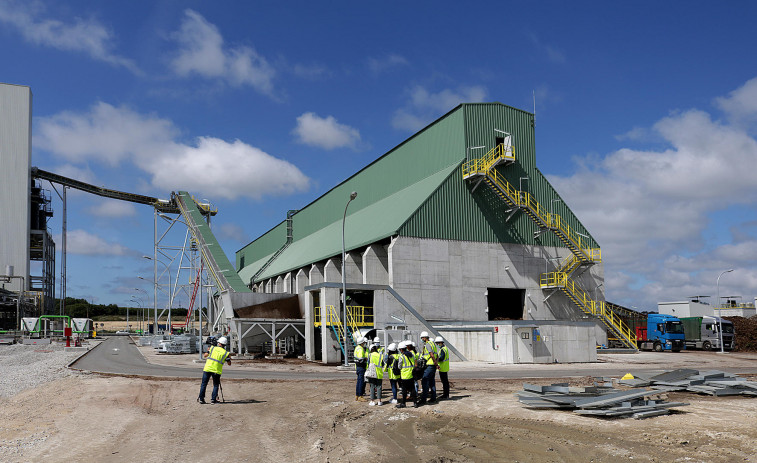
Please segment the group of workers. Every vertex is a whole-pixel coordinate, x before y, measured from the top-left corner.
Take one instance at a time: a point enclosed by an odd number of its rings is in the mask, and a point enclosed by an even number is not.
[[[437,336],[432,343],[428,332],[424,331],[420,334],[422,347],[409,340],[390,344],[385,349],[381,344],[379,338],[375,338],[371,344],[366,337],[359,337],[354,353],[357,377],[356,390],[356,401],[365,401],[366,378],[370,387],[370,406],[383,405],[382,396],[382,385],[384,376],[388,377],[392,393],[391,403],[398,408],[404,408],[409,395],[415,407],[437,401],[436,381],[435,376],[438,369],[442,387],[441,399],[449,399],[449,383],[448,378],[450,354],[441,336]],[[199,395],[197,401],[205,405],[206,388],[210,379],[214,380],[211,397],[211,403],[217,403],[223,364],[231,364],[230,352],[226,350],[228,339],[222,336],[203,356],[206,360]],[[418,395],[418,379],[421,383],[420,399]]]
[[[436,382],[435,377],[438,369],[442,387],[441,399],[449,399],[449,383],[448,378],[450,355],[442,337],[438,335],[432,342],[428,332],[424,331],[421,334],[421,346],[416,346],[414,342],[408,340],[390,344],[385,348],[381,345],[379,337],[371,341],[364,337],[359,337],[354,354],[357,378],[356,387],[356,401],[365,401],[366,378],[369,385],[370,400],[369,406],[382,405],[382,385],[384,376],[388,377],[392,392],[391,402],[398,408],[405,407],[409,395],[415,407],[428,403],[437,402]],[[420,380],[420,398],[418,392],[418,380]]]

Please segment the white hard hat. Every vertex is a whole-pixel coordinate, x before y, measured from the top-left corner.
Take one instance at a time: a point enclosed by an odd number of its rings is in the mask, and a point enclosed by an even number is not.
[[[429,333],[426,331],[422,331],[420,335],[421,338],[428,337],[429,337]]]
[[[379,345],[380,343],[380,339],[379,337],[375,337],[373,340],[374,344],[375,344]]]
[[[416,347],[416,343],[414,341],[410,340],[405,342],[408,344],[406,345]]]
[[[403,349],[407,348],[408,344],[408,341],[403,341],[399,343],[398,347],[399,349]]]
[[[397,344],[395,343],[390,343],[388,347],[388,351],[396,351],[397,349]]]
[[[361,336],[362,337],[358,338],[358,344],[362,344],[367,342],[367,339],[366,338]]]
[[[227,345],[228,344],[228,340],[227,337],[223,336],[217,340],[218,345],[219,344]]]
[[[443,337],[439,336],[437,336],[434,341],[436,343],[441,343],[439,342],[443,343],[444,341]]]

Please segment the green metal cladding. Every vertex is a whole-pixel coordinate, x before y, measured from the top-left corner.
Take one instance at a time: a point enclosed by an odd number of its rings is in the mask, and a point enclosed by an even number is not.
[[[295,242],[341,221],[347,199],[351,191],[358,191],[358,198],[349,206],[348,217],[357,216],[365,208],[376,209],[375,205],[391,196],[398,197],[397,193],[404,189],[426,195],[422,198],[402,198],[418,205],[396,229],[396,235],[436,239],[532,244],[561,246],[559,240],[549,232],[534,240],[533,233],[538,227],[524,214],[517,211],[507,223],[506,205],[483,183],[473,190],[475,184],[462,179],[461,167],[467,156],[480,157],[495,146],[496,140],[504,132],[511,133],[516,163],[496,168],[514,186],[529,192],[545,207],[553,207],[575,230],[588,235],[586,230],[536,166],[534,124],[533,114],[498,103],[475,103],[460,105],[367,166],[308,205],[293,216],[293,236]],[[237,267],[263,262],[286,242],[286,222],[284,221],[237,252]],[[431,193],[423,189],[406,188],[451,167],[455,167]],[[354,243],[365,243],[372,239],[371,230],[364,228],[360,231],[367,235],[348,240]],[[287,256],[288,267],[294,263],[292,256]],[[254,273],[255,269],[247,268],[244,275]],[[486,148],[466,149],[480,146]]]

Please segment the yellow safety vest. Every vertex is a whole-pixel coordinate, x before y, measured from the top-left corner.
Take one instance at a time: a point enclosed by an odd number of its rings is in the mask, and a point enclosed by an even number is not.
[[[395,380],[400,379],[400,375],[396,375],[393,370],[394,361],[397,359],[399,354],[389,354],[387,357],[388,374],[388,378],[391,380]]]
[[[367,361],[368,357],[369,357],[369,353],[362,345],[358,345],[355,349],[353,353],[353,357],[356,363],[356,369],[357,367],[357,363],[362,360]]]
[[[383,356],[380,352],[376,351],[371,353],[369,359],[369,363],[374,364],[376,371],[376,379],[383,379],[383,374],[384,372],[382,362]]]
[[[411,353],[409,357],[405,353],[400,353],[400,359],[401,379],[406,380],[413,380],[413,369],[415,365],[415,355]]]
[[[222,373],[223,365],[227,360],[230,354],[229,352],[222,348],[217,346],[211,346],[208,355],[204,369],[204,371],[220,374]]]
[[[450,355],[449,350],[446,346],[442,346],[440,350],[439,357],[439,372],[449,372]]]
[[[432,357],[431,353],[437,354],[437,346],[430,341],[424,343],[423,352],[423,358],[426,359],[428,365],[433,365]]]

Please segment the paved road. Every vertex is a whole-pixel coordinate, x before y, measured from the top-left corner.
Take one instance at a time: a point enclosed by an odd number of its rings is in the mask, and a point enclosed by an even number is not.
[[[563,378],[593,376],[622,376],[627,373],[660,372],[681,368],[704,370],[716,369],[742,375],[757,375],[757,354],[720,354],[712,352],[687,352],[683,353],[650,353],[605,355],[602,363],[566,364],[503,365],[479,362],[469,362],[452,365],[451,377],[462,379]],[[108,338],[71,366],[75,369],[112,374],[180,378],[201,378],[203,365],[199,363],[188,366],[169,366],[153,364],[146,361],[130,337],[120,336]],[[232,366],[224,368],[223,376],[228,379],[321,380],[354,379],[353,371],[340,371],[333,367],[323,366],[315,371],[271,370],[257,370],[253,368],[236,369]]]

